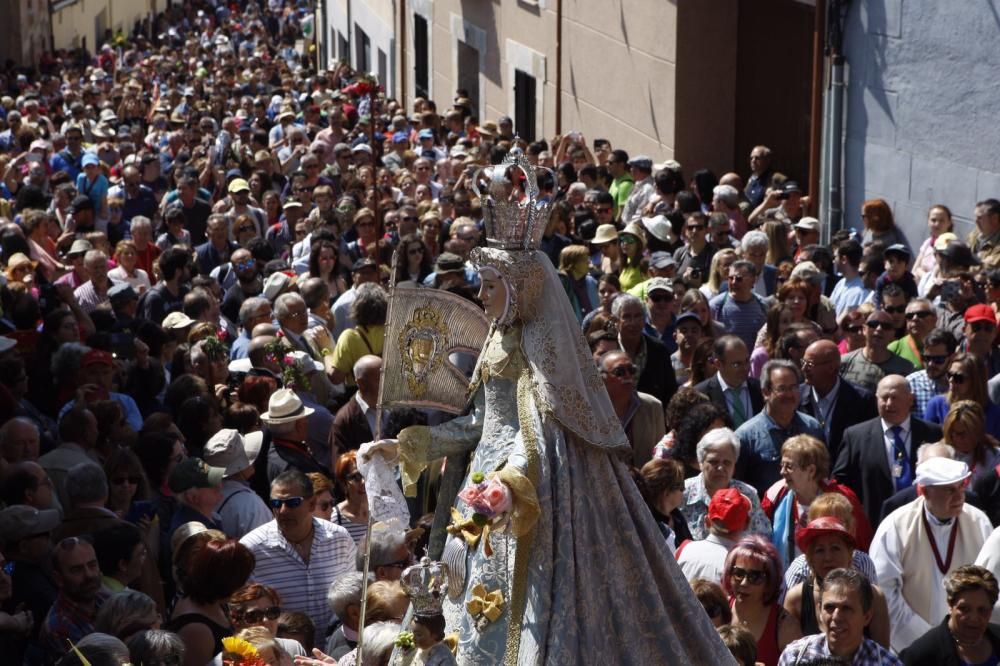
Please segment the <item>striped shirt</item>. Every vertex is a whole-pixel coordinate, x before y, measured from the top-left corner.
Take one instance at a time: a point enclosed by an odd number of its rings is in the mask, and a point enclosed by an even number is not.
[[[255,529],[240,540],[256,557],[256,566],[250,581],[270,585],[280,593],[283,608],[303,612],[311,618],[319,635],[325,635],[335,616],[326,602],[328,588],[339,577],[356,569],[356,544],[345,529],[328,521],[313,518],[314,534],[308,565],[279,531],[277,521],[273,520]]]

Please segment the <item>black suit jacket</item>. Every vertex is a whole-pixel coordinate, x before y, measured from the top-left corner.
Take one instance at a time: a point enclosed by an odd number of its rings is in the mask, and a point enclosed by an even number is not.
[[[905,666],[957,666],[961,663],[951,634],[948,628],[949,615],[940,624],[934,627],[901,652],[899,656]],[[989,623],[985,636],[992,646],[994,654],[1000,653],[1000,624]]]
[[[676,378],[671,361],[669,352],[663,343],[644,333],[643,337],[646,344],[646,359],[644,369],[638,379],[636,389],[641,392],[647,393],[659,399],[665,408],[677,389]]]
[[[695,389],[709,397],[709,399],[727,415],[727,420],[732,421],[727,401],[717,375],[713,375],[712,377],[696,385]],[[753,378],[748,378],[747,383],[753,414],[746,414],[747,420],[764,409],[764,402],[759,381]]]
[[[827,443],[831,461],[837,460],[844,431],[850,426],[868,420],[877,416],[877,409],[873,394],[866,390],[841,378],[837,398],[831,416],[829,439]],[[804,412],[814,417],[822,423],[822,417],[813,398],[813,393],[810,387],[799,409]]]
[[[886,454],[881,418],[876,417],[846,429],[833,470],[836,480],[848,486],[857,494],[872,525],[877,526],[883,503],[896,492]],[[940,441],[942,434],[941,427],[911,416],[910,465],[915,470],[917,450],[921,444]]]

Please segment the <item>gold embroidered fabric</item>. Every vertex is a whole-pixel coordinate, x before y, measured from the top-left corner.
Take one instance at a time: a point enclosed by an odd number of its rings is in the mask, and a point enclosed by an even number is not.
[[[416,488],[420,475],[426,467],[431,439],[430,430],[427,426],[411,426],[402,430],[398,436],[401,475],[404,494],[409,497],[414,497],[416,493]]]

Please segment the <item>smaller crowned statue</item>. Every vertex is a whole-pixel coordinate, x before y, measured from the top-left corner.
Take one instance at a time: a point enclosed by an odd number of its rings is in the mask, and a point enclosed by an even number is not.
[[[424,557],[419,563],[408,568],[402,573],[400,584],[412,603],[412,616],[408,631],[401,633],[396,642],[397,648],[391,662],[393,666],[456,666],[457,662],[451,649],[445,641],[445,621],[442,611],[442,602],[447,590],[446,572],[441,564]]]

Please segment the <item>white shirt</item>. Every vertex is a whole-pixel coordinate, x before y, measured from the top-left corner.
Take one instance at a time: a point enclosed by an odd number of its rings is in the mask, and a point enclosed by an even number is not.
[[[309,564],[305,563],[295,549],[278,530],[277,521],[273,520],[252,531],[240,540],[256,557],[256,567],[249,581],[270,585],[280,593],[284,608],[304,612],[312,619],[319,636],[325,634],[333,619],[333,614],[325,599],[331,583],[341,576],[356,569],[356,545],[346,529],[329,521],[313,518],[314,531]]]
[[[677,562],[686,580],[690,581],[696,578],[702,578],[721,585],[727,555],[736,542],[714,534],[710,532],[705,539],[698,541],[691,541],[683,548],[677,558]]]
[[[889,469],[891,474],[896,461],[895,446],[895,439],[891,430],[894,426],[890,425],[882,418],[881,423],[884,435],[884,445]],[[899,426],[901,427],[900,438],[907,456],[911,456],[911,421],[908,416]],[[893,481],[895,484],[895,476],[893,476]],[[915,470],[913,472],[915,476]]]
[[[987,569],[996,576],[1000,576],[1000,527],[994,529],[984,544],[978,557],[975,562],[976,565],[981,566]],[[992,618],[992,622],[996,623],[1000,623],[1000,599],[994,607]]]
[[[907,504],[894,511],[882,521],[874,535],[869,552],[878,574],[877,583],[886,597],[892,629],[891,646],[897,653],[904,649],[942,620],[949,613],[943,584],[944,576],[937,567],[931,567],[926,573],[923,584],[929,587],[932,611],[930,622],[921,616],[911,607],[903,596],[902,589],[903,582],[902,555],[905,544],[901,543],[896,522],[910,510],[911,505]],[[965,503],[963,511],[982,534],[982,540],[986,540],[992,530],[992,526],[987,516],[979,509]],[[947,544],[952,525],[943,525],[925,509],[931,534],[938,544]],[[952,570],[969,562],[952,562]],[[929,542],[919,546],[930,548]]]

